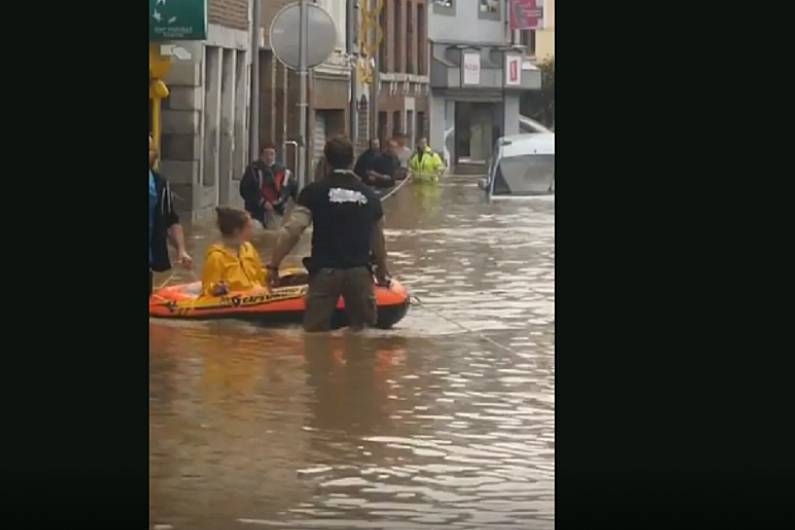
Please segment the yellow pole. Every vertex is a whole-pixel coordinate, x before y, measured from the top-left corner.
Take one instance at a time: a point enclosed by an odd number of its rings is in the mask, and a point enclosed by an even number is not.
[[[160,51],[159,44],[154,43],[149,46],[149,71],[150,83],[149,96],[152,107],[152,135],[156,148],[160,153],[162,129],[161,114],[162,99],[168,97],[169,93],[169,89],[163,80],[171,67],[171,58],[167,56],[161,56]]]
[[[161,144],[161,105],[162,101],[159,97],[151,97],[152,113],[152,135],[156,149],[160,154]],[[155,169],[159,169],[159,157],[155,163]]]

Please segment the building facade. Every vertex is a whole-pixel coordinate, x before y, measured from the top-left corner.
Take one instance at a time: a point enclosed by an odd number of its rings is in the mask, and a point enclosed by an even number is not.
[[[323,155],[323,150],[327,139],[337,135],[350,135],[349,124],[349,111],[351,70],[349,62],[346,57],[346,1],[336,0],[315,0],[316,4],[326,10],[334,21],[337,39],[334,51],[326,61],[313,69],[309,82],[309,96],[310,106],[308,128],[308,168],[314,168]]]
[[[429,16],[428,32],[430,60],[430,143],[435,150],[442,151],[449,164],[456,170],[474,169],[480,172],[491,155],[496,139],[502,136],[519,133],[519,102],[522,91],[541,89],[541,74],[528,58],[525,47],[515,42],[508,25],[508,0],[432,0]]]
[[[175,60],[165,77],[170,93],[162,104],[161,171],[169,180],[175,193],[178,210],[195,220],[211,215],[216,205],[242,205],[238,193],[239,181],[249,158],[249,136],[248,127],[251,59],[250,54],[251,0],[207,0],[207,38],[203,41],[179,41],[179,46],[189,52],[190,58]]]
[[[250,102],[252,97],[260,97],[259,137],[261,143],[271,141],[277,144],[280,159],[295,171],[296,150],[291,142],[297,140],[299,128],[299,83],[297,74],[279,62],[270,49],[269,31],[274,15],[292,0],[261,0],[261,19],[258,25],[260,56],[260,94],[251,94],[251,41],[253,0],[207,0],[207,38],[202,41],[174,41],[189,54],[191,59],[173,60],[165,79],[170,95],[162,101],[161,170],[171,183],[177,199],[178,211],[195,221],[210,217],[218,205],[243,206],[239,194],[239,182],[247,165],[258,153],[249,153]],[[333,53],[326,62],[311,70],[308,82],[307,159],[309,178],[327,137],[337,134],[349,134],[350,65],[345,54],[346,30],[346,2],[335,0],[311,0],[333,16],[337,32],[337,44]]]
[[[337,0],[312,0],[315,4],[326,10],[334,21],[337,39],[333,53],[324,63],[310,70],[308,81],[307,164],[309,175],[307,181],[311,180],[312,170],[321,156],[326,139],[338,134],[349,134],[350,67],[345,55],[346,41],[346,2]],[[265,142],[270,141],[277,145],[279,156],[288,167],[295,171],[297,152],[293,141],[297,140],[300,125],[299,98],[299,79],[296,72],[288,68],[276,58],[270,46],[270,27],[274,18],[283,7],[294,2],[294,0],[261,0],[261,31],[263,36],[260,54],[260,141]]]
[[[541,28],[535,32],[535,56],[539,62],[554,59],[555,51],[555,0],[543,0],[543,22]]]
[[[555,46],[554,17],[554,0],[537,0],[537,5],[542,5],[542,17],[538,29],[532,30],[516,30],[513,37],[515,42],[523,46],[530,61],[536,64],[554,59]]]
[[[428,8],[427,0],[385,0],[379,20],[384,36],[379,49],[376,83],[377,102],[375,108],[377,115],[376,135],[383,143],[389,138],[399,133],[407,134],[412,146],[419,137],[427,136],[429,129],[428,97],[429,93]]]

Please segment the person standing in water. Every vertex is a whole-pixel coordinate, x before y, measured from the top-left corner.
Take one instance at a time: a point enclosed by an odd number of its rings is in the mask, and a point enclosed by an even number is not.
[[[400,165],[394,176],[396,180],[404,180],[408,175],[408,167],[410,159],[412,155],[412,151],[408,144],[409,140],[407,135],[402,133],[395,136],[396,143],[398,144],[394,154],[398,158]]]
[[[409,140],[408,135],[401,133],[395,136],[396,141],[397,139],[398,146],[396,154],[401,164],[401,166],[406,168],[408,167],[408,163],[412,155],[412,149],[408,146]]]
[[[370,148],[360,156],[354,168],[354,173],[367,185],[377,188],[388,188],[395,184],[394,174],[399,166],[399,160],[389,151],[390,147],[385,151],[381,151],[380,146],[380,142],[378,138],[370,139]],[[390,140],[387,145],[392,146],[394,141]]]
[[[354,166],[353,172],[363,180],[369,177],[370,172],[376,169],[376,162],[381,155],[380,142],[379,138],[371,138],[368,145],[368,149],[361,154],[357,160]]]
[[[263,145],[260,152],[260,157],[248,166],[240,182],[240,194],[244,201],[246,211],[265,227],[278,227],[288,201],[296,192],[294,183],[290,179],[289,171],[276,161],[276,145],[270,142]]]
[[[183,230],[179,222],[179,218],[174,208],[173,194],[168,183],[154,168],[159,155],[152,136],[149,134],[149,242],[150,296],[153,288],[153,272],[164,272],[171,268],[168,251],[167,241],[170,241],[177,251],[177,263],[189,270],[192,266],[192,257],[187,253]]]
[[[428,146],[427,138],[419,138],[416,151],[410,160],[409,167],[412,177],[415,181],[428,182],[438,182],[439,178],[444,171],[445,166],[440,156],[436,153]]]
[[[395,185],[396,177],[399,176],[400,162],[397,156],[399,148],[397,141],[394,139],[389,139],[386,144],[386,148],[374,162],[374,167],[366,179],[363,176],[363,181],[367,184],[377,188],[388,188]]]
[[[323,181],[310,183],[301,192],[290,220],[281,228],[278,240],[267,267],[269,283],[273,286],[279,285],[279,265],[296,244],[305,230],[313,224],[311,257],[307,266],[310,275],[304,320],[304,330],[312,332],[331,330],[332,319],[340,294],[344,300],[350,327],[356,329],[375,325],[377,321],[377,310],[371,264],[371,252],[376,265],[376,278],[379,284],[388,285],[387,256],[385,243],[383,213],[380,200],[350,169],[353,159],[353,145],[345,138],[336,138],[327,142],[324,150],[325,158],[331,168],[330,174]]]

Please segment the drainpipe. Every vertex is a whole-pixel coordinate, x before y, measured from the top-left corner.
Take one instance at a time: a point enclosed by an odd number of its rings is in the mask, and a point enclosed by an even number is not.
[[[260,93],[259,82],[260,78],[259,69],[259,60],[260,56],[259,43],[259,35],[261,12],[261,4],[262,0],[253,0],[252,7],[251,40],[251,55],[252,67],[251,92],[249,129],[250,139],[250,148],[249,159],[252,160],[256,158],[259,153],[259,138],[260,110],[259,106],[260,100]]]
[[[358,123],[357,112],[357,103],[356,92],[357,86],[356,63],[353,59],[357,17],[356,14],[356,0],[348,0],[346,3],[346,51],[350,65],[350,90],[349,113],[349,134],[351,143],[356,147],[358,134],[357,127]]]
[[[169,89],[163,80],[170,69],[172,64],[170,56],[162,56],[160,52],[160,43],[151,43],[149,49],[149,73],[150,77],[149,92],[152,114],[152,137],[159,154],[161,150],[162,122],[161,114],[162,100],[169,96]],[[155,168],[159,166],[159,157]]]

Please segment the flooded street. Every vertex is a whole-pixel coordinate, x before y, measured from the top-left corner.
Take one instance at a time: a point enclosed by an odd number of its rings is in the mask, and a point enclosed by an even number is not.
[[[342,331],[316,336],[307,335],[297,325],[267,328],[246,322],[150,322],[150,509],[152,526],[163,529],[310,528],[370,529],[493,528],[553,529],[554,501],[554,201],[549,197],[488,203],[472,176],[447,176],[437,188],[408,185],[384,202],[391,273],[421,300],[392,331],[371,330],[357,336]],[[188,228],[190,251],[200,272],[207,246],[218,238],[215,227]],[[274,244],[271,233],[253,241],[266,260]],[[307,234],[286,264],[295,263],[310,251]],[[192,277],[179,271],[171,282],[190,281]]]

